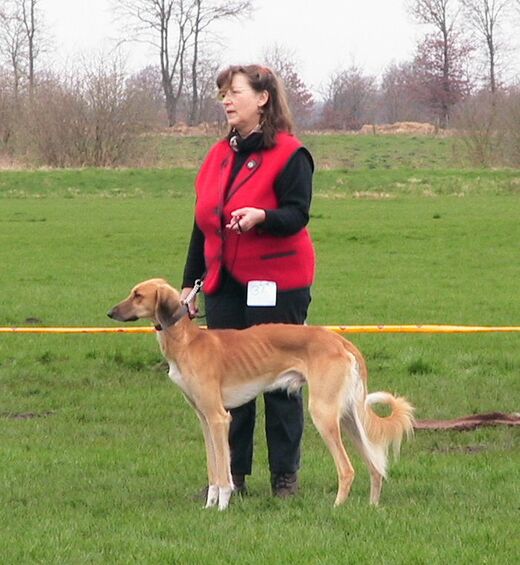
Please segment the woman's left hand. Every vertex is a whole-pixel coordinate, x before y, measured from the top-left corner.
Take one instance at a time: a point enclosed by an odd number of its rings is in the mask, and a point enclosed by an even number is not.
[[[247,232],[257,225],[262,223],[265,221],[266,215],[265,210],[251,207],[244,207],[231,212],[231,219],[230,223],[226,225],[226,228],[239,233]]]

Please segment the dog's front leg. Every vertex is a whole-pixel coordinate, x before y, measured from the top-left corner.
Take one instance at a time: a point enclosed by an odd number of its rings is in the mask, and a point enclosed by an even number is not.
[[[218,501],[218,488],[216,483],[217,479],[216,464],[216,456],[212,438],[207,420],[203,413],[196,409],[196,413],[200,420],[204,438],[206,453],[207,472],[208,482],[208,493],[205,507],[208,508],[216,505]]]
[[[231,417],[222,406],[217,413],[210,416],[206,417],[210,439],[213,450],[215,466],[213,468],[215,481],[211,481],[209,487],[206,508],[216,505],[217,501],[219,510],[224,510],[228,507],[233,488],[230,465],[229,428]]]

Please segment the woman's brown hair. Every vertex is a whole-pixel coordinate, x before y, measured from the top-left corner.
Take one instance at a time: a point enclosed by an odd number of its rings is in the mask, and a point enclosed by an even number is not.
[[[293,129],[293,121],[291,112],[288,105],[286,92],[283,83],[272,70],[267,67],[259,65],[233,65],[221,71],[217,77],[216,81],[219,92],[224,93],[230,86],[234,75],[240,73],[246,77],[252,89],[259,93],[265,91],[269,94],[267,103],[262,108],[263,113],[260,123],[264,138],[264,147],[269,148],[275,146],[275,137],[278,132],[283,131],[291,133]],[[228,139],[232,134],[230,130]]]

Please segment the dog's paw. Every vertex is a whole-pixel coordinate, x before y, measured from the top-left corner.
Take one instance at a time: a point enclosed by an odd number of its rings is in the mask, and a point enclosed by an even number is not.
[[[209,485],[208,490],[206,503],[205,508],[209,508],[213,507],[218,503],[219,499],[219,487],[216,485]]]
[[[233,486],[226,486],[222,487],[219,487],[219,498],[218,503],[219,501],[218,507],[220,511],[227,509],[233,490]]]

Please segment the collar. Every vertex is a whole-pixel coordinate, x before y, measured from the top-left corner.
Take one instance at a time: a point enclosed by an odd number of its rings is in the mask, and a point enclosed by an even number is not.
[[[155,331],[161,331],[170,327],[174,325],[181,319],[186,315],[189,315],[188,305],[183,302],[173,317],[164,324],[158,324],[154,325]]]
[[[254,131],[244,138],[242,138],[235,130],[230,137],[229,142],[232,149],[239,154],[246,154],[263,149],[264,144],[263,141],[264,136],[262,131]]]

